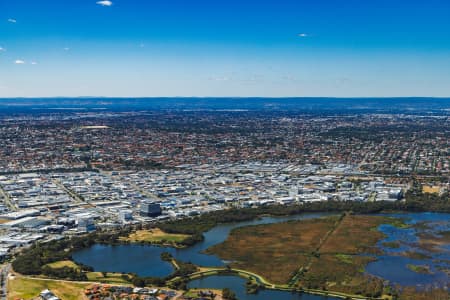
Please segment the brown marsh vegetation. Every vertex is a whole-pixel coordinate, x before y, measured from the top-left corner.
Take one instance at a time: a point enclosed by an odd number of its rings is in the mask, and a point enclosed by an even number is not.
[[[386,293],[382,280],[368,275],[364,273],[364,266],[376,258],[367,253],[377,253],[376,243],[385,236],[376,229],[380,224],[392,222],[390,218],[383,217],[346,214],[342,216],[326,217],[317,219],[244,227],[233,230],[227,240],[223,243],[209,248],[206,252],[215,254],[230,262],[231,267],[243,269],[259,274],[271,282],[278,284],[284,284],[298,288],[318,289],[342,292],[352,294],[359,294],[371,297],[378,297]]]

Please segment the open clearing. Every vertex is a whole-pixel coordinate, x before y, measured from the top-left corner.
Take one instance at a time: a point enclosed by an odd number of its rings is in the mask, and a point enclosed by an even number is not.
[[[423,185],[422,190],[425,193],[430,193],[439,194],[441,190],[441,187],[439,186],[435,186]]]
[[[190,236],[189,235],[181,234],[173,234],[167,233],[158,228],[155,228],[147,230],[139,230],[130,234],[127,238],[121,238],[121,240],[135,243],[139,242],[156,243],[171,243],[176,244],[181,242]]]
[[[68,260],[63,260],[65,261],[59,261],[47,264],[48,267],[55,269],[64,268],[62,267],[67,267],[75,269],[79,269],[79,266],[72,261]]]
[[[49,289],[56,295],[63,300],[74,300],[87,299],[84,294],[85,288],[89,286],[89,284],[43,279],[38,279],[19,276],[16,276],[8,281],[8,300],[21,299],[27,300],[36,298],[42,290]]]

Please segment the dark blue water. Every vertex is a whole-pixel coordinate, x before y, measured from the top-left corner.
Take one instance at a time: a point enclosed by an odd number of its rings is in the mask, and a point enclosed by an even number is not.
[[[173,248],[156,247],[145,245],[134,244],[113,246],[96,244],[89,248],[77,252],[73,254],[73,258],[76,262],[80,262],[93,267],[95,271],[119,272],[128,273],[134,273],[141,276],[162,277],[169,275],[173,271],[173,267],[169,262],[163,261],[159,258],[162,252],[173,252]]]
[[[247,294],[245,286],[246,280],[236,276],[211,276],[191,281],[188,285],[189,288],[214,289],[219,289],[228,288],[233,290],[239,300],[275,300],[279,299],[292,300],[334,300],[339,298],[319,296],[302,293],[293,293],[284,291],[268,290],[261,290],[256,294]]]
[[[370,274],[384,278],[392,283],[411,286],[444,286],[450,282],[450,278],[443,270],[449,270],[450,254],[450,245],[441,246],[438,252],[434,251],[429,251],[420,247],[419,242],[419,235],[423,233],[432,234],[437,234],[441,231],[446,231],[450,230],[450,214],[430,213],[403,213],[401,214],[392,214],[386,215],[392,217],[403,218],[407,224],[413,225],[409,228],[399,228],[386,224],[379,226],[379,230],[385,234],[386,238],[382,240],[378,243],[378,247],[383,250],[384,255],[376,257],[379,260],[369,263],[366,267],[366,271]],[[414,272],[407,267],[407,264],[423,266],[428,266],[432,274],[425,274]],[[412,259],[401,255],[404,251],[414,252],[426,255],[423,259]],[[391,248],[382,246],[384,242],[400,242],[400,248]]]
[[[442,286],[450,282],[449,276],[444,272],[450,268],[450,245],[444,245],[439,252],[431,252],[420,248],[418,244],[420,233],[426,233],[437,234],[441,231],[450,230],[450,214],[424,213],[407,213],[403,214],[391,214],[387,216],[405,218],[406,222],[413,225],[423,224],[427,226],[417,226],[409,228],[398,228],[385,224],[380,226],[379,230],[385,234],[386,238],[378,243],[378,247],[384,251],[383,255],[379,256],[377,261],[368,264],[366,268],[367,273],[384,278],[392,283],[411,286],[437,285]],[[115,246],[95,245],[90,248],[82,250],[74,254],[73,258],[77,261],[93,267],[97,271],[102,271],[134,273],[144,276],[150,276],[161,277],[169,275],[173,270],[171,265],[160,259],[160,254],[165,251],[169,252],[178,259],[187,262],[192,262],[201,266],[223,266],[224,262],[214,255],[200,253],[209,247],[222,242],[226,239],[232,229],[243,226],[281,222],[291,220],[296,220],[316,218],[327,214],[304,214],[293,216],[276,218],[271,217],[245,222],[219,225],[204,234],[206,240],[191,247],[183,249],[145,245],[127,245]],[[427,265],[433,274],[420,274],[407,268],[407,264],[418,265]],[[419,259],[411,259],[400,255],[405,251],[409,251],[427,254],[431,258]],[[400,248],[396,249],[384,247],[382,242],[400,241]],[[311,298],[292,298],[296,299],[313,299]]]
[[[378,260],[367,265],[366,270],[369,273],[383,278],[390,281],[390,282],[402,285],[409,286],[415,285],[416,286],[436,285],[443,286],[448,282],[448,276],[443,272],[439,271],[435,268],[433,263],[428,264],[428,260],[420,260],[399,256],[379,256]],[[408,264],[417,265],[429,265],[432,274],[426,274],[414,272],[407,267]]]
[[[310,213],[298,215],[282,217],[265,217],[260,219],[244,222],[223,224],[215,227],[204,234],[205,239],[201,242],[189,248],[177,249],[170,247],[162,247],[150,245],[138,245],[134,244],[114,246],[104,245],[95,245],[89,248],[74,253],[73,258],[76,261],[93,267],[95,271],[123,272],[130,273],[135,273],[141,276],[163,277],[169,275],[173,270],[172,266],[168,263],[161,260],[159,255],[163,252],[169,252],[177,259],[182,261],[195,263],[200,266],[223,266],[224,262],[216,256],[212,255],[208,255],[201,252],[214,245],[223,242],[228,236],[230,231],[235,228],[245,226],[252,225],[276,223],[291,220],[297,220],[317,218],[323,216],[330,215],[325,213]]]

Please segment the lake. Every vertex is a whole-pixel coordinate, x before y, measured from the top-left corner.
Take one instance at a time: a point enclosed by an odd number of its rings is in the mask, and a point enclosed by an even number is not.
[[[378,229],[385,234],[386,238],[379,242],[377,246],[383,250],[383,254],[377,256],[377,261],[372,262],[367,265],[365,271],[369,274],[383,278],[392,283],[411,286],[443,286],[450,283],[449,277],[447,273],[450,268],[450,245],[444,245],[437,251],[429,251],[422,248],[418,243],[420,234],[430,234],[435,235],[442,231],[450,231],[450,214],[426,213],[404,213],[402,214],[389,214],[384,216],[404,218],[411,227],[405,228],[399,228],[386,224],[381,225]],[[310,219],[330,215],[326,213],[310,213],[292,216],[280,217],[267,217],[250,221],[218,225],[204,234],[205,240],[191,247],[180,249],[147,245],[128,244],[115,246],[105,245],[95,245],[89,248],[79,251],[73,255],[74,260],[93,267],[97,271],[133,273],[143,276],[163,277],[169,275],[173,270],[172,265],[160,259],[160,253],[165,252],[171,253],[176,259],[206,267],[221,266],[225,264],[219,257],[202,253],[206,249],[225,240],[232,229],[244,226],[282,222],[292,220],[299,220]],[[208,288],[231,288],[241,300],[250,299],[295,299],[312,300],[337,299],[335,298],[279,291],[263,290],[256,295],[246,295],[245,290],[245,280],[236,276],[211,276],[189,282],[189,287]],[[429,267],[430,274],[418,273],[411,270],[407,265],[425,265]],[[408,258],[401,254],[406,251],[424,254],[423,258]],[[382,244],[386,242],[398,242],[399,248],[389,248]]]
[[[217,256],[200,253],[213,245],[223,242],[228,236],[231,230],[238,227],[262,224],[267,224],[292,220],[301,220],[321,217],[331,214],[321,213],[309,213],[299,215],[280,217],[264,217],[256,220],[234,223],[221,224],[204,233],[204,240],[191,247],[179,249],[170,247],[164,247],[149,245],[130,244],[113,246],[96,244],[89,248],[84,249],[74,253],[73,258],[76,261],[93,267],[95,271],[135,273],[141,276],[163,277],[168,275],[173,271],[172,264],[161,260],[160,255],[163,252],[169,252],[178,260],[187,262],[191,262],[197,265],[210,267],[215,266],[223,266],[226,264]]]
[[[259,290],[257,294],[247,294],[245,284],[247,280],[236,276],[211,276],[191,281],[188,285],[189,288],[212,289],[217,289],[230,288],[236,295],[239,300],[272,300],[276,299],[295,300],[334,300],[339,298],[331,297],[327,297],[302,293],[295,293],[283,291],[269,290]]]
[[[392,283],[403,285],[422,287],[426,285],[443,286],[450,283],[449,276],[443,270],[450,270],[450,249],[448,244],[440,247],[439,251],[421,248],[418,237],[422,234],[438,235],[440,231],[450,231],[450,214],[430,213],[403,213],[401,214],[390,214],[386,216],[403,218],[406,224],[412,225],[408,228],[400,228],[386,224],[380,225],[379,230],[385,234],[386,238],[380,241],[377,246],[383,250],[384,254],[377,257],[377,261],[369,263],[366,267],[366,272],[373,275],[381,277],[388,280]],[[409,265],[429,266],[430,274],[418,273],[411,270],[407,267]],[[406,251],[420,254],[424,257],[417,259],[401,256]],[[395,242],[399,243],[399,248],[390,248],[382,245],[386,242]]]

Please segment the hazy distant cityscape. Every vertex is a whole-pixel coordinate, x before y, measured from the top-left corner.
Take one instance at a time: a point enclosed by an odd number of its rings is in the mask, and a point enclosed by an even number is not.
[[[91,107],[86,112],[64,108],[60,110],[45,109],[34,112],[26,107],[13,114],[1,117],[0,135],[3,142],[0,152],[0,190],[3,235],[0,239],[3,257],[15,247],[42,239],[53,239],[62,234],[76,234],[104,228],[155,220],[183,218],[232,207],[254,207],[273,204],[285,205],[318,201],[399,201],[411,186],[411,176],[425,179],[424,184],[441,195],[449,190],[448,177],[450,169],[450,115],[445,108],[436,113],[424,111],[385,113],[372,112],[335,114],[319,109],[307,112],[248,110],[173,110],[158,109],[121,111]],[[157,207],[154,213],[143,210],[146,203],[154,203]]]

